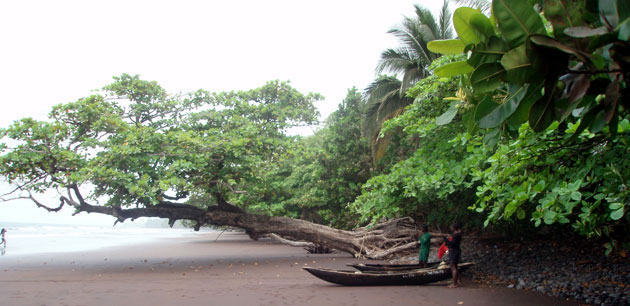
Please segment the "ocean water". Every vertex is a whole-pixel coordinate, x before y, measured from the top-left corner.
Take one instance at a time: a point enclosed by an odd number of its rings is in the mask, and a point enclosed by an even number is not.
[[[203,231],[195,232],[191,229],[162,228],[126,227],[71,225],[41,224],[15,223],[4,223],[0,225],[8,231],[5,235],[6,246],[0,245],[0,256],[12,257],[42,253],[85,251],[108,247],[123,246],[151,242],[164,238],[195,237],[204,233]]]

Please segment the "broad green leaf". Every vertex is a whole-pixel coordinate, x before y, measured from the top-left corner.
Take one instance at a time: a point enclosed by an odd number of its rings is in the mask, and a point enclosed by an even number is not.
[[[536,132],[541,132],[545,130],[554,120],[555,116],[554,112],[555,96],[557,89],[555,81],[551,81],[545,88],[545,95],[536,101],[532,106],[529,115],[529,123],[531,128]]]
[[[630,18],[630,1],[624,0],[618,0],[616,1],[617,9],[617,14],[620,22],[627,19],[628,18]]]
[[[543,191],[545,187],[545,181],[543,180],[541,180],[534,186],[533,191],[539,193]]]
[[[491,113],[497,108],[501,106],[495,102],[494,101],[491,96],[485,96],[479,103],[476,107],[475,109],[475,113],[474,118],[477,122],[486,116]]]
[[[479,128],[476,123],[474,119],[474,113],[472,112],[467,112],[462,115],[462,121],[466,127],[466,131],[471,135],[477,132]]]
[[[470,65],[477,68],[480,64],[487,63],[498,62],[501,58],[508,50],[506,43],[500,38],[496,36],[491,36],[487,42],[478,44],[471,50],[471,54],[468,60],[467,60]]]
[[[506,119],[514,113],[518,107],[521,101],[525,97],[529,85],[522,87],[510,84],[508,87],[510,94],[508,100],[503,103],[498,107],[478,121],[479,127],[484,128],[493,128],[498,126],[503,123]]]
[[[570,198],[575,201],[580,201],[582,197],[582,194],[578,191],[573,191],[572,193],[571,191]]]
[[[495,28],[489,18],[480,12],[476,12],[470,16],[469,20],[469,24],[476,33],[477,35],[485,38],[484,41],[491,37],[495,35]]]
[[[617,0],[599,0],[599,6],[600,18],[603,24],[609,24],[613,27],[617,27],[619,20],[617,9]]]
[[[494,0],[492,3],[493,12],[502,33],[506,38],[510,47],[514,48],[524,43],[527,36],[534,34],[545,34],[546,32],[540,16],[536,12],[526,1],[518,0]]]
[[[587,0],[544,0],[544,10],[545,16],[552,24],[555,38],[559,38],[565,35],[565,29],[582,25],[584,23],[582,17],[583,11]]]
[[[506,218],[510,218],[513,213],[515,212],[518,207],[518,205],[517,201],[513,200],[508,203],[505,208],[504,215]]]
[[[546,210],[543,217],[546,224],[551,224],[555,222],[555,217],[556,219],[557,213],[554,211],[550,210]]]
[[[427,47],[431,52],[447,55],[455,54],[459,54],[464,52],[465,45],[461,39],[449,39],[447,40],[434,40],[427,43]]]
[[[494,128],[489,131],[485,136],[484,134],[483,142],[486,147],[493,147],[497,144],[500,139],[501,131],[499,128]]]
[[[626,18],[619,26],[618,32],[618,36],[619,40],[626,41],[628,41],[630,38],[630,18]]]
[[[453,120],[457,113],[457,102],[452,102],[450,106],[445,113],[436,118],[436,124],[439,125],[444,125],[448,124]]]
[[[517,211],[517,217],[520,221],[521,220],[525,219],[526,215],[525,209],[524,211],[520,206]]]
[[[613,203],[609,204],[609,209],[612,210],[617,210],[623,207],[623,204],[619,203]]]
[[[522,45],[507,52],[501,59],[501,64],[506,71],[506,80],[511,83],[518,84],[522,84],[532,77],[534,71],[532,68],[532,64],[527,56],[525,44]]]
[[[451,77],[472,72],[475,69],[465,61],[459,61],[457,62],[453,62],[439,67],[434,70],[435,74],[440,77]]]
[[[475,32],[475,31],[471,26],[469,22],[471,16],[476,13],[478,13],[481,11],[468,7],[459,7],[454,11],[453,16],[453,25],[459,37],[465,45],[480,43],[481,39]]]
[[[622,218],[624,214],[624,211],[623,207],[622,208],[612,211],[610,214],[611,219],[616,220],[618,220]]]
[[[501,85],[501,79],[505,73],[504,69],[500,63],[485,63],[478,66],[472,74],[470,80],[472,86],[476,93],[481,93],[491,91],[497,88]]]

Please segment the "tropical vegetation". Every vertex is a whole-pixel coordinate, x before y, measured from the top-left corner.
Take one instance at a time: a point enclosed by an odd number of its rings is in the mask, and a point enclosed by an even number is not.
[[[391,31],[403,45],[385,51],[376,71],[396,74],[378,76],[365,95],[353,87],[332,115],[311,136],[288,136],[290,127],[316,124],[318,114],[313,104],[321,95],[300,93],[285,82],[272,81],[255,90],[212,93],[203,90],[172,96],[156,83],[125,74],[114,78],[114,82],[92,96],[54,107],[47,121],[24,118],[1,130],[0,174],[16,188],[2,199],[25,198],[48,210],[57,210],[66,205],[81,211],[109,214],[121,221],[144,216],[191,220],[196,228],[209,224],[242,227],[254,238],[270,233],[315,242],[362,256],[378,258],[415,245],[411,230],[389,231],[400,224],[409,227],[407,216],[436,230],[445,230],[450,222],[464,222],[467,231],[490,231],[510,236],[576,233],[586,239],[601,239],[609,252],[617,248],[630,248],[630,182],[629,142],[630,6],[626,0],[497,0],[489,1],[459,1],[475,5],[458,7],[451,16],[446,2],[438,21],[426,10],[416,5],[416,14]],[[40,202],[36,194],[48,190],[60,190],[59,207]],[[451,20],[457,39],[449,34]]]

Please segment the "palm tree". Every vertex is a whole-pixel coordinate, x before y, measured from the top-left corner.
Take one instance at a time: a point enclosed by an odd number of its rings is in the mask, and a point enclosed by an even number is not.
[[[404,90],[408,89],[410,85],[429,75],[427,68],[430,64],[438,55],[428,50],[427,45],[429,41],[440,39],[448,39],[453,37],[453,33],[450,25],[452,15],[448,7],[448,0],[445,0],[437,22],[431,11],[417,4],[415,6],[416,15],[414,18],[408,17],[404,17],[402,24],[387,31],[400,39],[402,45],[396,49],[387,49],[381,54],[381,58],[376,69],[377,75],[386,71],[391,73],[402,74],[401,92],[404,94]]]
[[[439,56],[427,49],[427,42],[438,39],[448,39],[453,37],[453,33],[450,27],[451,14],[448,5],[448,0],[445,0],[438,19],[427,9],[416,4],[415,8],[416,17],[405,17],[400,25],[387,31],[400,39],[402,45],[395,49],[388,49],[383,52],[376,69],[377,75],[387,72],[403,76],[401,81],[395,76],[381,76],[371,84],[364,91],[367,101],[364,118],[364,133],[369,140],[372,147],[375,160],[380,159],[385,151],[382,146],[386,147],[389,141],[379,141],[379,134],[383,122],[402,113],[405,107],[414,101],[405,96],[407,89],[421,79],[429,76],[428,65]]]

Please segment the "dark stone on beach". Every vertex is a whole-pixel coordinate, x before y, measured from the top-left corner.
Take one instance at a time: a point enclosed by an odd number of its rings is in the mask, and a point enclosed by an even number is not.
[[[514,243],[486,243],[482,241],[464,240],[462,248],[467,259],[476,263],[472,271],[475,281],[485,284],[502,284],[508,288],[527,289],[553,296],[565,298],[571,298],[593,305],[630,305],[630,266],[630,258],[610,256],[605,256],[603,246],[596,242],[572,241],[568,242],[548,241],[536,241],[526,244],[521,243],[515,250]]]

